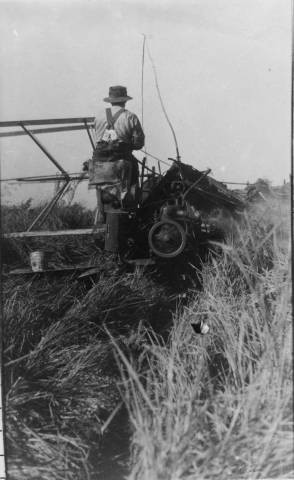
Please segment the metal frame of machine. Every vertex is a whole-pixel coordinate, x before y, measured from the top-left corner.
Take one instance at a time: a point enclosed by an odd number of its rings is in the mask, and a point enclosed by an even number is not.
[[[38,134],[85,130],[87,133],[91,146],[94,151],[95,146],[93,138],[90,130],[94,121],[94,117],[73,117],[75,118],[25,120],[0,122],[0,129],[6,129],[5,131],[0,132],[0,138],[25,135],[29,136],[32,140],[40,149],[54,166],[60,171],[60,175],[25,177],[20,177],[12,180],[17,180],[21,182],[51,182],[62,181],[63,185],[61,187],[32,222],[25,232],[16,232],[4,234],[4,238],[11,238],[44,236],[85,235],[93,234],[93,229],[86,229],[54,231],[35,231],[33,227],[41,226],[52,211],[54,207],[64,194],[72,181],[79,180],[88,180],[88,174],[84,172],[80,174],[69,174],[60,164],[36,136]],[[144,158],[142,162],[139,161],[142,167],[140,178],[141,190],[142,191],[144,181],[147,177],[152,180],[157,174],[154,167],[151,169],[146,166],[146,159]],[[95,226],[95,233],[103,232],[106,228],[102,226],[99,227]],[[29,126],[43,126],[40,128],[28,129]],[[7,129],[13,127],[18,127],[18,130],[9,131]],[[142,199],[142,193],[139,198]]]
[[[188,165],[182,163],[179,156],[177,160],[168,159],[174,163],[163,176],[159,165],[159,174],[154,167],[150,168],[146,165],[146,156],[142,161],[137,160],[141,166],[139,190],[139,201],[136,209],[130,212],[135,224],[134,231],[138,232],[146,245],[144,255],[139,255],[138,260],[154,256],[167,260],[177,257],[194,242],[195,246],[203,233],[207,237],[208,230],[207,225],[203,224],[198,209],[198,202],[201,206],[222,204],[225,208],[234,208],[242,207],[242,201],[227,190],[225,186],[209,177],[210,169],[201,172]],[[29,226],[25,232],[18,232],[4,233],[4,238],[45,237],[53,236],[101,234],[105,231],[105,239],[112,227],[111,221],[106,220],[106,225],[93,225],[93,228],[70,230],[49,231],[35,230],[36,225],[40,228],[55,206],[65,193],[72,181],[89,179],[86,171],[79,174],[71,174],[66,171],[36,136],[43,133],[49,133],[79,130],[86,130],[92,149],[96,147],[91,133],[94,117],[79,117],[72,118],[16,121],[0,122],[0,129],[6,129],[0,133],[0,138],[4,137],[25,135],[29,136],[55,167],[60,171],[60,175],[25,177],[13,179],[24,182],[54,182],[62,180],[62,185]],[[119,230],[118,215],[114,215],[115,219],[113,228],[116,235],[124,237],[125,233]],[[135,243],[142,241],[135,233]],[[41,126],[41,128],[28,129],[33,126]],[[18,126],[17,130],[7,130]],[[130,261],[137,261],[131,257]]]

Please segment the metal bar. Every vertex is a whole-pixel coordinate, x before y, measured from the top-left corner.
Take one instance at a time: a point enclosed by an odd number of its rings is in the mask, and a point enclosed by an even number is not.
[[[156,173],[155,166],[152,166],[152,188],[154,188],[155,184],[155,177]]]
[[[57,177],[51,176],[53,177],[45,178],[39,177],[41,178],[22,179],[18,180],[19,183],[49,183],[58,181],[62,180],[66,181],[67,180],[66,177],[62,176]],[[70,177],[70,180],[76,180],[79,178],[77,177]]]
[[[143,187],[144,177],[145,171],[146,157],[144,157],[142,163],[142,167],[140,179],[140,185],[139,200],[139,204],[141,204],[143,200]]]
[[[46,274],[78,271],[79,273],[84,270],[87,273],[82,273],[83,276],[89,275],[93,272],[94,268],[90,266],[85,266],[76,265],[74,266],[69,266],[43,269],[42,271],[34,271],[30,268],[25,268],[15,269],[11,270],[5,274],[3,271],[4,276],[26,275],[29,276],[39,275]],[[96,267],[97,272],[98,274],[102,267]],[[14,361],[8,363],[10,364],[13,362],[19,361],[19,358]],[[1,480],[1,476],[0,479]]]
[[[145,169],[151,173],[152,175],[153,173],[152,169],[151,169],[145,165]],[[135,157],[137,161],[140,165],[142,165],[142,161],[139,160]],[[156,172],[155,171],[155,175],[159,176],[160,175]]]
[[[195,189],[199,194],[204,196],[205,197],[210,197],[221,202],[226,203],[232,206],[233,206],[237,205],[235,204],[244,205],[244,202],[240,199],[235,197],[231,197],[223,196],[220,194],[214,193],[204,190],[200,187],[196,186]]]
[[[38,222],[46,212],[48,208],[51,204],[53,200],[51,200],[48,205],[47,203],[45,206],[33,221],[29,227],[28,226],[27,232],[30,232],[32,229]],[[54,196],[54,200],[55,198],[57,196]]]
[[[40,227],[44,222],[50,213],[57,202],[64,192],[67,187],[69,183],[69,181],[65,181],[65,183],[56,194],[52,199],[44,208],[31,224],[27,230],[27,231],[31,231],[34,226],[35,226],[38,222]]]
[[[40,125],[59,124],[80,123],[84,123],[85,120],[90,123],[94,122],[95,117],[73,117],[69,118],[49,119],[26,120],[10,121],[8,121],[0,122],[0,128],[7,127],[19,126],[20,124],[27,125]]]
[[[158,167],[160,176],[162,176],[161,170],[160,161],[158,161]]]
[[[53,133],[58,132],[72,131],[79,130],[84,130],[86,126],[82,125],[72,125],[72,126],[46,128],[34,129],[29,131],[33,134]],[[26,135],[26,132],[20,131],[12,131],[8,132],[0,133],[0,137],[22,136]]]
[[[84,122],[88,135],[90,142],[94,151],[95,148],[95,145],[91,134],[90,133],[89,128],[87,122],[87,120],[84,121]]]
[[[57,193],[56,195],[51,201],[48,205],[46,210],[43,214],[42,218],[39,219],[39,226],[41,226],[49,215],[56,204],[68,187],[68,186],[70,182],[68,181],[65,182],[65,183]]]
[[[144,157],[142,161],[141,179],[140,183],[140,187],[142,190],[144,178],[145,172],[146,157]]]
[[[39,175],[41,176],[21,177],[14,177],[12,178],[0,179],[0,182],[15,181],[22,182],[47,181],[66,180],[66,177],[63,175],[43,175],[45,176]],[[88,178],[88,174],[87,172],[83,172],[83,178],[81,178],[81,173],[75,173],[68,174],[69,176],[70,180],[76,180],[80,179],[83,180]]]
[[[145,150],[141,149],[142,152],[154,159],[159,161],[164,164],[170,167],[170,164],[163,160],[151,154]],[[176,160],[168,158],[170,159],[168,160],[176,161]]]
[[[17,179],[18,182],[23,183],[46,183],[55,182],[59,180],[65,180],[67,179],[63,176],[56,176],[58,177],[53,176],[49,177],[48,175],[48,178],[37,177],[35,178],[23,178]],[[70,180],[87,180],[88,178],[88,176],[86,176],[82,178],[79,176],[72,176],[71,175]]]
[[[41,143],[25,126],[21,124],[20,126],[24,129],[24,130],[32,139],[39,147],[43,152],[50,160],[64,175],[67,179],[69,179],[69,175],[68,174],[63,168],[54,158],[46,149]]]
[[[85,235],[89,235],[93,233],[93,228],[86,228],[84,229],[65,230],[49,231],[36,231],[14,232],[2,234],[4,238],[21,238],[40,237],[63,236]],[[101,233],[105,232],[105,225],[103,225],[95,228],[95,233]]]
[[[52,177],[45,178],[43,179],[42,177],[33,179],[34,178],[28,179],[23,179],[19,180],[19,182],[24,183],[35,183],[33,182],[40,183],[47,183],[54,182],[60,180],[67,180],[65,177],[61,176],[56,177],[52,176]],[[82,181],[84,180],[88,180],[88,176],[80,177],[82,176],[70,176],[69,180],[71,181],[78,180]]]
[[[0,182],[7,182],[11,181],[22,182],[54,182],[58,180],[66,180],[66,177],[62,175],[48,175],[46,176],[42,176],[20,177],[15,177],[3,179],[0,179]],[[75,173],[69,174],[69,180],[88,180],[89,177],[87,172],[84,172],[84,175],[81,179],[81,174],[79,173]],[[144,172],[143,175],[144,178],[149,178],[150,174]],[[138,162],[141,164],[144,162]],[[147,170],[147,167],[144,168]]]
[[[196,187],[196,185],[200,183],[211,171],[211,169],[208,169],[208,170],[203,173],[202,173],[201,177],[194,182],[186,191],[183,195],[183,199],[185,199],[187,195],[190,191]]]
[[[101,267],[85,266],[76,265],[74,266],[70,266],[44,269],[40,271],[34,271],[30,268],[15,269],[3,274],[5,276],[20,276],[18,275],[30,276],[54,274],[68,272],[79,272],[79,278],[90,276],[94,274],[97,274],[101,272]],[[4,366],[10,365],[21,360],[29,355],[28,354],[15,360],[9,362]]]
[[[244,183],[240,182],[231,182],[223,181],[224,180],[220,181],[220,183],[236,185],[247,185],[245,186],[255,185],[255,183],[251,183],[245,182],[247,183],[242,182]]]

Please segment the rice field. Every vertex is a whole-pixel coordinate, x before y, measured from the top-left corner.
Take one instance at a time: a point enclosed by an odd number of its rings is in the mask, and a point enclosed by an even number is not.
[[[101,266],[100,274],[88,281],[82,281],[72,274],[39,277],[37,281],[29,278],[2,276],[6,450],[9,479],[56,479],[83,480],[125,478],[132,480],[161,480],[294,478],[293,453],[292,338],[289,202],[273,199],[252,205],[237,221],[230,223],[225,244],[211,245],[213,253],[194,278],[202,278],[202,289],[191,286],[184,296],[178,296],[155,276],[143,270],[122,271],[112,259],[102,253],[99,241],[77,239],[41,245],[49,249],[52,265],[80,262]],[[49,227],[75,228],[91,224],[91,214],[78,205],[60,208]],[[28,204],[2,210],[3,231],[22,230],[35,212]],[[27,260],[29,251],[37,246],[35,240],[4,242],[2,263],[17,266]],[[197,335],[191,325],[204,321],[210,328],[208,335]]]

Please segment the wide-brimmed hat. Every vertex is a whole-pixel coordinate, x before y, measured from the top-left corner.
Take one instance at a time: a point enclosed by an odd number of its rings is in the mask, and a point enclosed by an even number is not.
[[[105,98],[104,99],[105,102],[111,102],[109,103],[118,102],[124,102],[132,99],[132,97],[128,96],[126,87],[122,86],[111,86],[109,89],[109,96]]]

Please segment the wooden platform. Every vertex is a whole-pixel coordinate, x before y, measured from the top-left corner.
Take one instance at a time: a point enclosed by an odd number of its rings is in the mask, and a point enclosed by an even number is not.
[[[42,237],[51,237],[62,236],[93,235],[105,232],[107,226],[103,225],[102,226],[94,228],[96,229],[90,228],[80,229],[68,230],[46,231],[30,231],[20,232],[4,233],[2,238],[19,238]]]
[[[30,267],[20,268],[13,269],[7,272],[2,273],[3,276],[17,276],[21,275],[30,276],[57,273],[80,272],[84,272],[79,275],[79,279],[80,278],[98,274],[103,270],[99,265],[75,265],[71,266],[62,266],[56,267],[46,268],[40,271],[33,271]],[[141,259],[135,259],[129,260],[125,263],[136,266],[144,266],[146,267],[155,264],[154,260],[149,258],[145,258]]]
[[[60,273],[65,272],[65,273],[69,272],[89,270],[95,268],[92,266],[83,266],[78,265],[74,266],[68,266],[52,268],[43,269],[42,271],[34,271],[30,268],[29,267],[23,268],[19,268],[11,270],[7,272],[3,272],[2,275],[6,276],[29,275],[40,275],[54,273]]]

